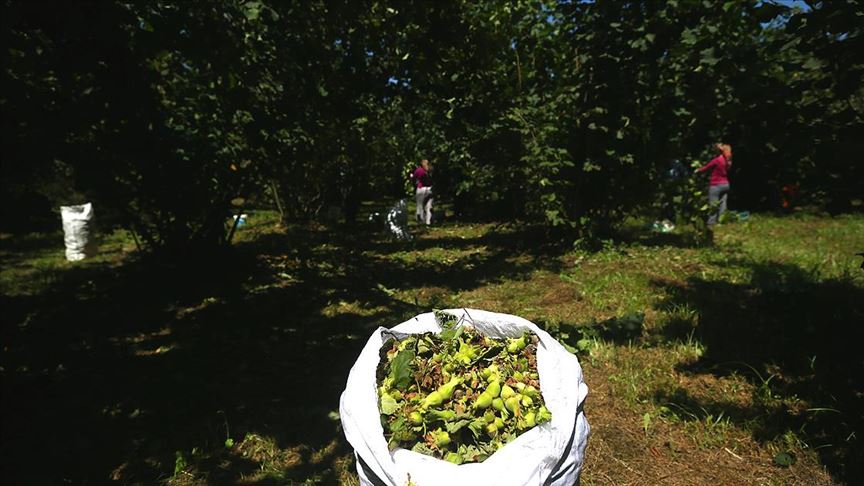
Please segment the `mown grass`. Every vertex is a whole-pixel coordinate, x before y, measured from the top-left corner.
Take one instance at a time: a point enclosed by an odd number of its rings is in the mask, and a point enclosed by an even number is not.
[[[238,233],[232,258],[202,266],[166,265],[138,257],[128,236],[117,232],[102,240],[99,257],[72,265],[63,259],[60,234],[1,237],[4,348],[2,362],[4,418],[2,440],[3,471],[21,481],[204,484],[356,484],[352,454],[341,434],[335,410],[349,367],[373,328],[392,325],[431,308],[472,307],[521,315],[540,324],[578,351],[592,393],[585,409],[593,428],[583,479],[585,484],[658,483],[854,483],[862,477],[862,367],[857,326],[864,321],[864,276],[855,253],[864,251],[864,217],[753,215],[748,222],[719,226],[713,247],[695,247],[686,230],[664,235],[636,232],[596,253],[543,245],[535,230],[514,224],[447,224],[429,229],[412,227],[417,239],[407,243],[394,242],[372,228],[278,227],[272,213],[256,212]],[[773,464],[778,452],[791,452],[798,461],[788,468]]]
[[[125,256],[135,250],[134,242],[126,231],[120,230],[95,238],[99,249],[98,253],[79,263],[66,262],[63,250],[63,231],[18,235],[0,234],[0,261],[3,265],[3,270],[0,274],[0,292],[4,295],[33,295],[43,293],[60,281],[65,273],[119,263]]]

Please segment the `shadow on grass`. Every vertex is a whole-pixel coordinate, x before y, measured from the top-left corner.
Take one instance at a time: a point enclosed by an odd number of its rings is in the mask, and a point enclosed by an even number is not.
[[[46,291],[33,295],[2,295],[2,427],[0,453],[4,478],[11,484],[102,483],[112,479],[125,483],[151,483],[170,478],[183,467],[208,484],[233,484],[244,478],[258,478],[260,485],[312,478],[324,483],[335,483],[350,451],[333,416],[349,370],[370,333],[379,325],[391,326],[428,309],[431,302],[398,300],[392,290],[437,286],[448,292],[470,289],[490,281],[515,278],[553,260],[538,252],[534,262],[518,263],[510,258],[529,246],[518,232],[469,238],[427,238],[407,246],[388,242],[368,233],[293,230],[284,234],[265,234],[217,260],[170,265],[148,260],[131,260],[122,265],[74,267],[64,271]],[[487,249],[452,262],[388,259],[389,252],[438,247],[457,249],[482,245]],[[243,438],[261,437],[260,448]]]
[[[709,233],[701,234],[693,227],[689,225],[679,225],[674,232],[662,232],[653,230],[649,227],[630,224],[619,229],[615,238],[626,244],[636,244],[648,247],[698,248],[712,245],[713,236]]]
[[[550,333],[572,350],[581,351],[587,351],[592,340],[598,340],[612,344],[622,345],[638,341],[642,335],[645,318],[644,312],[633,312],[622,315],[601,320],[593,319],[576,323],[539,320],[534,321],[540,328]]]
[[[52,232],[28,233],[17,235],[7,234],[3,234],[0,240],[0,247],[5,252],[31,252],[49,249],[56,249],[63,241],[63,233],[58,231]]]
[[[747,269],[751,277],[749,282],[739,284],[692,277],[684,284],[654,282],[670,296],[663,306],[691,306],[699,316],[694,335],[707,349],[703,357],[684,371],[726,375],[734,371],[750,378],[757,388],[753,409],[738,409],[722,401],[691,398],[683,389],[657,400],[681,404],[692,410],[702,410],[715,416],[721,412],[737,423],[750,423],[757,441],[771,441],[791,430],[818,451],[822,461],[836,478],[850,484],[858,483],[864,476],[864,363],[861,350],[864,315],[864,290],[850,279],[822,280],[794,265],[737,260],[727,264]],[[796,407],[782,397],[798,397],[804,405]],[[682,337],[669,334],[670,339]]]
[[[630,237],[626,237],[622,240],[629,243],[637,243],[644,246],[651,247],[697,248],[706,246],[710,246],[706,242],[691,231],[682,233],[662,233],[652,232]]]

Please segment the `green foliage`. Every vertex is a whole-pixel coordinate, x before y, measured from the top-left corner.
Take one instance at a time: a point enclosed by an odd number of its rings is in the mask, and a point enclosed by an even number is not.
[[[788,467],[794,465],[797,461],[795,455],[789,452],[781,452],[774,455],[773,461],[775,464],[782,467]]]
[[[188,467],[188,463],[185,455],[182,451],[178,450],[175,453],[174,478],[178,476]]]
[[[428,333],[408,336],[401,342],[394,341],[383,346],[378,375],[385,377],[379,382],[380,412],[385,436],[391,448],[403,447],[457,464],[483,461],[501,447],[533,427],[551,419],[551,415],[542,398],[536,364],[537,336],[525,334],[517,338],[495,339],[484,336],[469,326],[457,326],[454,316],[435,312],[443,331],[439,334]],[[411,374],[406,380],[399,379],[408,368]]]
[[[464,217],[520,218],[546,225],[558,237],[599,241],[628,214],[649,208],[663,191],[665,173],[672,160],[705,160],[704,148],[720,138],[735,146],[736,162],[732,171],[734,204],[753,209],[778,206],[781,186],[800,183],[801,199],[844,211],[864,190],[861,164],[850,163],[860,154],[864,91],[860,2],[818,2],[805,11],[756,0],[737,2],[454,2],[283,2],[222,0],[215,2],[109,2],[84,6],[68,3],[49,9],[19,1],[4,2],[2,91],[3,206],[26,203],[30,210],[93,199],[104,218],[135,231],[147,248],[174,251],[223,245],[231,238],[232,198],[277,203],[284,219],[309,219],[336,205],[350,223],[362,198],[404,196],[406,169],[426,157],[436,166],[435,193]],[[684,219],[700,226],[694,189],[686,187],[679,204]]]
[[[410,349],[401,349],[395,356],[390,363],[390,376],[393,386],[401,388],[407,387],[410,383],[413,372],[412,363],[415,357],[414,351]]]

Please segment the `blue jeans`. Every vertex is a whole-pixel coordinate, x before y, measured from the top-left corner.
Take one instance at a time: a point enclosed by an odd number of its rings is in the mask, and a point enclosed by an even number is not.
[[[708,225],[713,225],[719,222],[719,218],[727,211],[727,199],[730,188],[729,184],[722,184],[718,185],[709,186],[709,204],[711,212],[708,221]]]

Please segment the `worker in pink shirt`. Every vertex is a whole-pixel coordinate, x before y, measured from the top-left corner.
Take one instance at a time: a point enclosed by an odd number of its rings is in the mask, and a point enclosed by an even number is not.
[[[430,162],[426,159],[423,159],[420,166],[415,169],[410,175],[416,186],[416,217],[418,222],[427,224],[425,225],[431,225],[433,196],[432,195],[432,179]]]
[[[732,150],[730,145],[725,143],[718,143],[714,146],[720,154],[711,160],[708,164],[696,170],[698,174],[706,171],[711,170],[708,195],[711,209],[711,213],[708,220],[708,225],[711,226],[718,223],[720,218],[727,211],[727,200],[730,187],[728,176],[728,171],[732,164]]]

